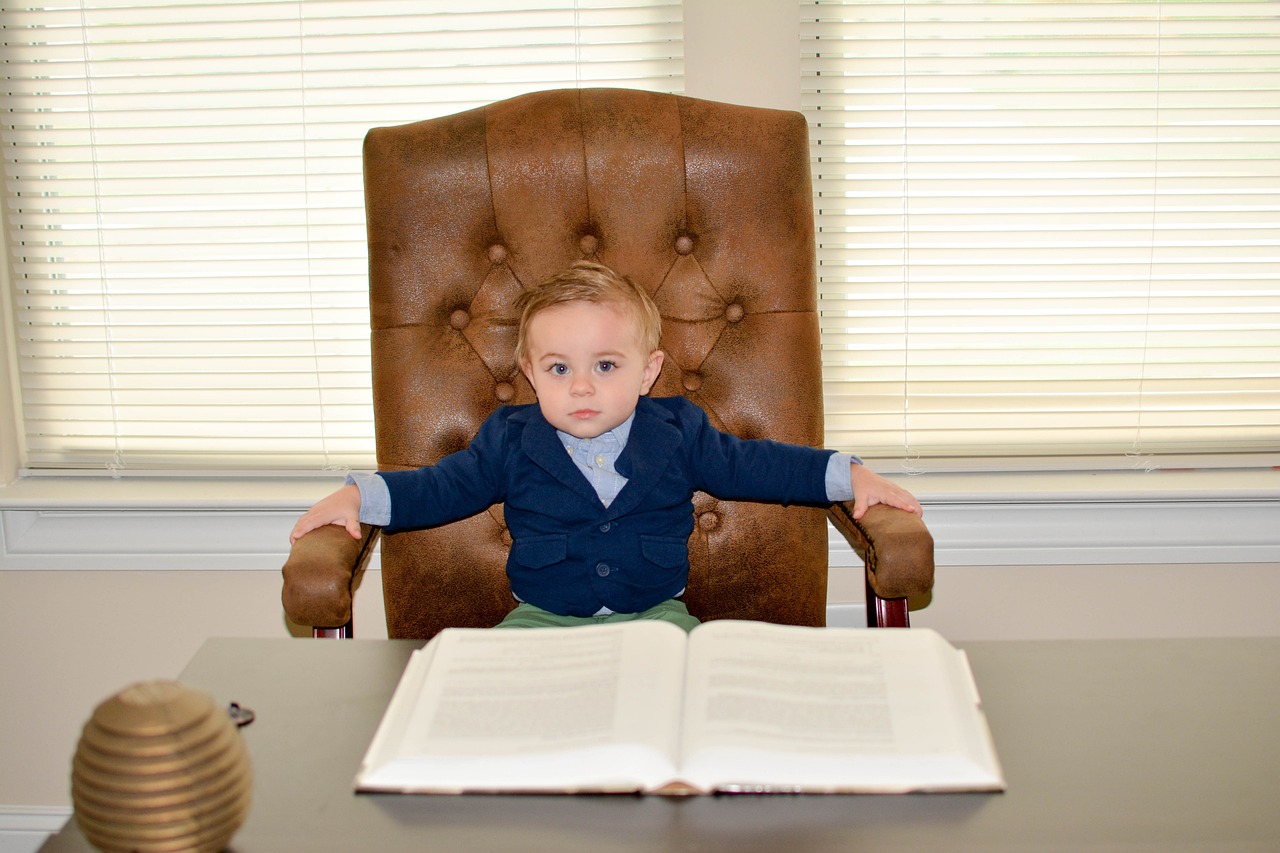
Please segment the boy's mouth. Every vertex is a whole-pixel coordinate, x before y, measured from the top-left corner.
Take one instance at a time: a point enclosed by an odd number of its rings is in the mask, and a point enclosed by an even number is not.
[[[581,409],[570,413],[572,418],[583,420],[593,417],[599,414],[599,411],[588,409]]]

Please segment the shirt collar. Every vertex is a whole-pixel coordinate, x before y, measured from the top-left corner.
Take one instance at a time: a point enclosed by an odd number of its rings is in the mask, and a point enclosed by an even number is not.
[[[600,441],[610,437],[616,442],[617,451],[620,452],[626,446],[635,416],[634,410],[626,420],[611,430],[601,435],[591,439],[580,439],[560,430],[556,430],[556,434],[566,446],[586,446],[595,441]]]

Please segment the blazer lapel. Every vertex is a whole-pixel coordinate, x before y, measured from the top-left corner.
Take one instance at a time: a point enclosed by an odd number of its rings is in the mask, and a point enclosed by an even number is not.
[[[648,398],[641,397],[627,443],[617,463],[617,470],[629,480],[609,507],[610,517],[621,516],[633,510],[655,487],[681,444],[681,432],[665,409],[650,404]]]
[[[521,449],[532,462],[552,476],[565,487],[587,499],[599,504],[599,498],[594,489],[580,470],[576,467],[552,426],[544,419],[535,404],[530,410],[521,439]]]

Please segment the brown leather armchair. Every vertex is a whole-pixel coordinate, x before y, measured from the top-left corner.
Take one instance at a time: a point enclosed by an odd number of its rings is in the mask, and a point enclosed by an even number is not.
[[[378,464],[382,470],[417,468],[466,446],[484,419],[500,404],[535,402],[533,392],[514,362],[516,294],[582,258],[593,258],[633,278],[652,293],[663,315],[666,362],[652,395],[684,394],[707,411],[714,426],[741,436],[823,446],[823,426],[814,233],[806,121],[799,113],[751,108],[644,91],[598,89],[537,92],[447,117],[369,131],[363,149],[370,274],[373,388]],[[821,508],[726,502],[698,493],[689,547],[692,569],[684,601],[702,620],[731,618],[825,625],[828,517],[866,562],[869,625],[907,625],[907,598],[928,593],[933,579],[933,541],[921,518],[880,505],[855,522],[850,504]],[[510,538],[499,505],[475,516],[440,528],[382,536],[381,563],[388,632],[391,637],[425,638],[448,626],[493,626],[514,606],[504,569]],[[294,623],[317,626],[316,635],[349,636],[352,594],[379,532],[369,528],[358,542],[338,527],[314,531],[296,542],[284,570],[283,606]]]

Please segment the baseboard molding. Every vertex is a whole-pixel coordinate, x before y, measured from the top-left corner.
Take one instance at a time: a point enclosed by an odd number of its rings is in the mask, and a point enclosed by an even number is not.
[[[60,830],[72,814],[72,808],[65,807],[0,805],[0,853],[35,853],[48,838]]]

